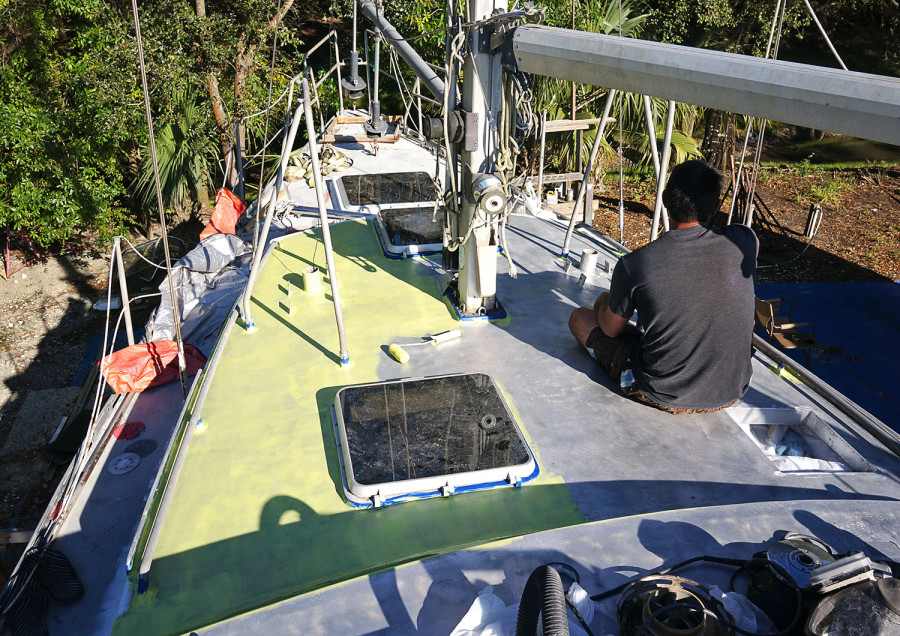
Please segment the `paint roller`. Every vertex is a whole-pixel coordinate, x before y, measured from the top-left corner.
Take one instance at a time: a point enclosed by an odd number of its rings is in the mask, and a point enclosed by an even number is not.
[[[427,345],[437,346],[438,344],[461,337],[461,330],[449,330],[428,337],[424,342],[408,344],[404,345],[405,347]],[[402,364],[408,363],[410,356],[399,344],[394,343],[388,346],[388,353],[396,360]]]

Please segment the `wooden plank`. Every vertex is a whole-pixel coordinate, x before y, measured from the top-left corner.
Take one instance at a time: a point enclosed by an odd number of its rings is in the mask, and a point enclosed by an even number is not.
[[[554,120],[545,122],[545,132],[550,133],[568,131],[586,130],[595,125],[600,124],[602,118],[590,118],[588,119],[577,119],[575,120],[567,119]],[[616,120],[607,116],[606,123],[611,123]]]
[[[543,184],[552,183],[557,183],[577,181],[581,181],[583,178],[583,173],[579,172],[570,172],[568,173],[553,174],[547,173],[543,174],[542,181]],[[538,180],[538,176],[530,176],[525,179],[524,183],[536,184]]]

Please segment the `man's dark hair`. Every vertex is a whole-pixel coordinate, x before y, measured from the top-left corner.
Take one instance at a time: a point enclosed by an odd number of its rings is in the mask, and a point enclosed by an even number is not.
[[[699,160],[691,160],[681,163],[673,168],[664,193],[664,202],[671,217],[677,223],[694,221],[705,222],[715,211],[719,203],[719,198],[724,180],[724,176],[710,164]]]

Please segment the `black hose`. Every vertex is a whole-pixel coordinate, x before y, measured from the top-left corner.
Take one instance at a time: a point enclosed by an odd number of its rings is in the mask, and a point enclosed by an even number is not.
[[[770,636],[784,636],[794,633],[800,624],[803,614],[804,607],[802,597],[802,591],[792,580],[788,572],[780,565],[763,558],[755,557],[748,560],[741,560],[710,556],[697,556],[669,567],[662,568],[654,572],[643,574],[613,589],[591,596],[593,601],[601,601],[623,590],[634,583],[648,576],[664,575],[697,562],[705,562],[735,567],[739,568],[731,578],[731,588],[734,592],[734,581],[739,574],[754,565],[762,565],[769,568],[779,581],[794,593],[795,608],[793,616],[789,624]],[[741,628],[722,617],[703,608],[695,608],[711,616],[722,626],[745,636],[764,636]],[[676,604],[665,607],[654,613],[651,619],[664,612],[661,610],[677,608],[684,604]],[[647,621],[637,633],[642,635],[652,621]]]
[[[682,568],[697,562],[705,562],[735,567],[741,567],[746,564],[746,560],[742,560],[710,556],[697,556],[672,566],[666,567],[650,572],[639,575],[612,589],[590,596],[591,599],[598,602],[603,600],[620,592],[633,583],[638,581],[647,576],[658,575],[665,575]]]
[[[539,617],[543,619],[543,635],[548,636],[569,636],[565,597],[561,580],[557,571],[548,565],[544,565],[535,569],[530,575],[523,592],[518,613],[516,627],[516,636],[535,636]]]

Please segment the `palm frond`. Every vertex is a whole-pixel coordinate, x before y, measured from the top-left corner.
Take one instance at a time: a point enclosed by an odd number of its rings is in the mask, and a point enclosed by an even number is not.
[[[206,177],[209,172],[210,158],[215,151],[214,141],[206,134],[199,98],[194,89],[177,89],[172,96],[171,120],[164,123],[156,129],[156,145],[159,175],[164,208],[168,209],[183,202],[192,196],[198,197],[205,186]],[[138,195],[147,205],[152,205],[156,197],[150,148],[143,148],[136,189]]]

